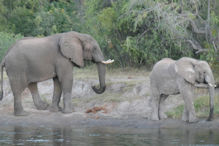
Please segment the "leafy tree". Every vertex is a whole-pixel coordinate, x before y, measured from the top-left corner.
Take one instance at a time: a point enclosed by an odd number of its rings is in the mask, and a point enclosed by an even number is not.
[[[9,48],[11,47],[14,42],[15,44],[15,41],[20,39],[24,37],[23,36],[19,34],[15,35],[12,33],[10,33],[0,32],[0,60],[2,60],[3,56],[4,56],[8,49]]]
[[[11,0],[0,0],[0,4],[2,3],[1,7],[2,13],[0,10],[0,20],[5,20],[5,25],[2,26],[5,28],[7,22],[8,27],[6,31],[11,32],[11,31],[15,33],[20,33],[26,36],[37,36],[50,35],[50,34],[72,30],[80,31],[80,24],[78,19],[74,0],[59,0],[55,1],[41,0],[36,1],[34,0],[17,0],[15,1]]]
[[[0,0],[0,32],[9,32],[0,35],[16,34],[20,34],[24,36],[45,36],[57,33],[74,30],[80,32],[88,33],[96,39],[100,45],[106,57],[113,58],[116,60],[115,65],[124,67],[127,66],[133,66],[152,65],[157,61],[165,57],[169,57],[177,59],[183,56],[190,56],[207,60],[213,62],[219,61],[219,8],[219,2],[215,0],[126,0],[36,0]]]
[[[183,56],[190,56],[205,59],[210,61],[214,61],[218,52],[218,45],[216,45],[218,41],[218,37],[212,35],[211,33],[218,34],[217,14],[216,16],[213,11],[210,11],[211,20],[209,17],[209,7],[211,8],[215,5],[212,3],[208,6],[208,1],[203,0],[197,1],[190,0],[188,1],[176,0],[172,1],[166,0],[123,0],[119,1],[113,0],[110,1],[106,0],[102,1],[98,0],[85,0],[85,20],[87,29],[83,30],[90,32],[101,44],[107,56],[114,58],[119,61],[117,63],[122,66],[132,66],[148,64],[148,66],[165,57],[170,57],[174,59],[177,59]],[[202,24],[204,28],[212,28],[210,29],[206,29],[201,35],[199,26],[202,27]],[[109,5],[104,5],[107,1]],[[211,23],[208,22],[210,19]]]

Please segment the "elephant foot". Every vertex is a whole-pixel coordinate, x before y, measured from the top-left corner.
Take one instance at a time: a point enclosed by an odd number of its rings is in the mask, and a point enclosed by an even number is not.
[[[195,117],[190,118],[192,117],[188,118],[186,116],[182,116],[182,121],[184,121],[190,123],[195,123],[199,122],[199,119]]]
[[[153,114],[149,117],[149,121],[150,120],[158,121],[159,119],[158,115],[154,114]]]
[[[63,108],[62,112],[67,114],[68,113],[72,113],[73,111],[73,107],[71,101],[72,100],[67,99],[69,100],[64,100]]]
[[[49,106],[49,104],[45,102],[43,102],[38,105],[36,105],[36,108],[39,110],[46,110]]]
[[[62,108],[58,106],[50,106],[49,109],[50,112],[57,112],[62,111]]]
[[[162,120],[163,119],[167,119],[167,115],[164,113],[160,113],[160,119]]]
[[[199,122],[199,119],[195,117],[194,118],[190,118],[188,122],[191,123],[195,123]]]
[[[17,116],[28,116],[30,114],[28,112],[24,111],[14,111],[14,115]]]
[[[61,111],[66,114],[74,112],[72,111],[74,110],[70,108],[66,108]]]
[[[182,116],[182,121],[188,122],[187,116],[188,115],[184,114]]]

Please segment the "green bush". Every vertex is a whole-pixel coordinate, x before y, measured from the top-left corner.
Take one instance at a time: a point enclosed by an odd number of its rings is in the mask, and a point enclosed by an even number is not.
[[[16,35],[12,33],[0,32],[0,49],[1,47],[0,52],[0,59],[1,61],[3,57],[7,51],[12,45],[14,42],[15,44],[15,41],[22,38],[23,36],[19,34]]]
[[[21,34],[25,36],[47,36],[55,33],[59,33],[73,30],[78,32],[87,33],[94,37],[100,45],[106,58],[111,58],[115,60],[114,66],[125,67],[132,66],[132,67],[149,65],[150,66],[162,58],[167,57],[175,59],[185,56],[193,57],[215,63],[219,44],[218,38],[219,18],[217,6],[219,6],[219,2],[212,1],[210,23],[210,29],[208,34],[197,34],[191,24],[191,21],[195,22],[199,30],[204,30],[207,18],[208,4],[206,0],[195,1],[167,0],[85,0],[38,0],[0,0],[0,31],[8,32],[17,34]],[[197,51],[189,41],[195,43],[206,51],[196,55]]]
[[[64,1],[55,1],[46,5],[39,11],[35,12],[34,23],[35,28],[32,32],[32,35],[35,36],[42,36],[42,35],[46,36],[57,33],[70,31],[72,30],[76,31],[80,31],[80,26],[81,28],[79,21],[80,21],[77,16],[78,15],[76,11],[75,4],[73,0],[69,0],[68,2]]]
[[[64,32],[72,30],[80,31],[81,26],[78,17],[79,13],[76,12],[77,9],[74,0],[60,0],[54,1],[42,0],[38,1],[34,0],[20,0],[16,1],[12,0],[0,0],[0,21],[2,22],[0,25],[0,31],[12,32],[16,34],[20,33],[25,36],[45,36],[50,35],[56,33]]]
[[[182,37],[188,34],[184,33],[183,25],[175,25],[175,18],[170,22],[164,18],[162,22],[159,18],[158,20],[159,15],[163,12],[170,18],[175,11],[169,11],[164,5],[161,10],[155,9],[149,12],[146,10],[156,6],[157,3],[150,0],[144,1],[148,4],[140,3],[134,3],[134,1],[125,0],[117,1],[107,5],[104,5],[104,1],[94,0],[87,0],[85,4],[85,24],[88,29],[84,31],[88,32],[94,36],[103,48],[104,52],[107,57],[116,59],[115,65],[124,66],[134,66],[151,65],[162,58],[166,57],[170,57],[174,59],[178,59],[182,56],[193,56],[192,50],[187,48],[182,44],[180,40],[174,39],[174,37]]]

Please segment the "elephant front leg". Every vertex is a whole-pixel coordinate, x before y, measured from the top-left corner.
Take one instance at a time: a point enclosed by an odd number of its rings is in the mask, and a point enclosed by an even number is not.
[[[198,122],[198,117],[197,119],[195,111],[194,107],[194,104],[191,98],[190,100],[190,97],[184,97],[185,106],[184,109],[182,117],[182,120],[188,122],[192,123],[197,122]]]
[[[182,118],[183,121],[192,122],[190,123],[197,122],[198,122],[198,118],[196,116],[193,100],[193,91],[191,90],[195,89],[188,83],[183,82],[185,83],[183,84],[181,84],[180,87],[180,92],[183,97],[184,103],[185,103],[184,110]]]
[[[52,112],[56,112],[61,111],[61,107],[59,105],[62,92],[60,83],[57,77],[56,76],[53,80],[54,84],[54,89],[52,101],[52,104],[49,108],[50,111]]]
[[[32,95],[32,96],[34,103],[34,104],[38,110],[46,110],[48,108],[49,104],[41,100],[38,90],[37,85],[37,83],[30,83],[28,86],[29,89]]]
[[[63,113],[71,113],[73,112],[72,105],[72,86],[73,82],[72,71],[71,73],[68,77],[68,75],[61,81],[63,94]]]
[[[72,99],[71,92],[66,92],[68,93],[64,93],[63,98],[63,105],[64,103],[63,108],[63,113],[72,113],[73,112],[72,105]]]

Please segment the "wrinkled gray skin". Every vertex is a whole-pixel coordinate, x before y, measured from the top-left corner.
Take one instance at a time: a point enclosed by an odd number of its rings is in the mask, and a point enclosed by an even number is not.
[[[98,44],[90,35],[75,32],[71,32],[61,33],[42,38],[25,38],[16,42],[9,50],[3,60],[1,64],[1,74],[4,66],[8,75],[11,87],[14,97],[14,114],[18,116],[28,115],[23,109],[21,98],[21,94],[26,87],[28,87],[32,95],[34,103],[37,109],[42,110],[47,109],[49,105],[45,102],[41,100],[37,87],[37,82],[43,81],[52,78],[54,83],[54,90],[53,95],[52,104],[49,108],[50,110],[55,112],[60,109],[59,104],[61,95],[63,92],[63,113],[72,113],[72,96],[71,96],[73,80],[73,66],[82,67],[84,66],[84,59],[93,61],[97,66],[99,76],[100,88],[93,87],[93,90],[97,93],[102,94],[105,90],[105,64],[100,63],[105,59]],[[1,92],[1,100],[2,96],[3,92]],[[3,80],[0,84],[3,85]],[[1,90],[4,88],[1,86]]]
[[[163,108],[163,103],[169,95],[181,94],[183,98],[185,104],[182,119],[183,121],[192,122],[197,122],[198,120],[196,117],[193,100],[193,91],[195,87],[204,87],[209,89],[210,101],[210,113],[208,119],[209,120],[213,119],[214,99],[214,87],[210,85],[215,85],[214,78],[211,70],[207,62],[193,59],[188,57],[184,57],[176,61],[169,58],[163,59],[155,64],[152,71],[150,75],[150,83],[152,95],[152,112],[150,118],[152,120],[158,120],[167,118],[164,112]]]

